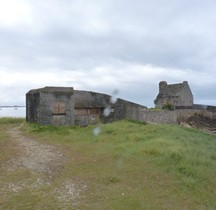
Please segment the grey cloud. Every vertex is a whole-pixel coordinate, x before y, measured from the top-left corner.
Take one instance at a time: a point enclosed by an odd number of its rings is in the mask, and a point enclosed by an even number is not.
[[[206,87],[204,91],[200,90],[198,86],[196,74],[203,72],[203,73],[215,75],[214,70],[216,66],[215,56],[216,54],[216,43],[215,30],[216,14],[215,16],[216,2],[209,0],[204,1],[198,0],[166,1],[126,0],[112,0],[92,1],[89,3],[83,0],[77,1],[71,1],[67,0],[61,1],[54,0],[50,1],[33,1],[29,1],[32,8],[32,15],[33,21],[32,25],[15,27],[11,28],[0,27],[0,67],[12,71],[54,71],[58,72],[63,71],[81,71],[87,75],[95,68],[108,66],[112,68],[124,67],[127,74],[127,65],[151,65],[157,67],[173,69],[180,69],[185,72],[190,72],[190,78],[185,78],[184,81],[190,79],[196,96],[207,99],[216,97],[212,93],[213,86],[205,83]],[[123,97],[127,97],[139,102],[145,97],[149,100],[156,95],[158,80],[144,86],[141,81],[135,84],[132,80],[130,86],[124,85]],[[179,78],[175,75],[162,75],[161,80],[168,78],[177,81],[184,78]],[[205,97],[205,92],[210,93]],[[109,90],[104,87],[105,92]],[[127,87],[132,90],[128,92]]]
[[[102,18],[109,23],[110,29],[104,34],[92,34],[87,31],[82,31],[79,26],[71,22],[69,14],[65,14],[64,22],[57,18],[48,20],[49,25],[43,29],[41,34],[37,34],[25,32],[13,34],[13,33],[6,34],[7,44],[14,48],[10,54],[14,54],[22,60],[27,60],[31,63],[41,61],[41,57],[46,58],[53,61],[53,66],[63,65],[67,68],[71,69],[80,67],[81,62],[83,66],[91,64],[96,66],[101,64],[114,62],[116,60],[145,64],[152,64],[157,66],[181,68],[189,68],[198,70],[202,70],[207,66],[210,68],[208,60],[214,56],[215,52],[212,45],[216,42],[215,37],[210,44],[207,37],[203,33],[199,34],[203,25],[209,34],[213,33],[212,29],[206,28],[204,20],[196,26],[193,23],[197,17],[200,18],[197,13],[193,18],[193,9],[199,11],[201,8],[193,8],[184,2],[180,4],[173,3],[169,4],[160,4],[156,1],[146,4],[139,1],[135,1],[132,6],[130,1],[124,2],[118,1],[104,11],[107,16]],[[183,11],[183,15],[179,14],[178,10]],[[65,21],[68,16],[68,23]],[[58,11],[56,7],[53,11]],[[44,65],[49,67],[49,63]],[[57,16],[62,14],[61,11]],[[182,29],[186,29],[185,33]],[[177,16],[174,15],[177,11]],[[42,64],[37,68],[40,68]]]

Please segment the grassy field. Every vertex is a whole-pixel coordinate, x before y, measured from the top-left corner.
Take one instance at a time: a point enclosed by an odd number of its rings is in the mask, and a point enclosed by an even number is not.
[[[2,165],[12,158],[20,156],[22,152],[15,144],[7,132],[8,129],[21,125],[21,129],[24,134],[33,138],[43,144],[49,144],[61,148],[64,153],[65,161],[60,173],[53,177],[49,185],[35,189],[26,189],[17,193],[2,190],[0,196],[0,209],[57,209],[118,210],[161,209],[216,209],[216,136],[212,135],[190,128],[172,125],[153,125],[127,121],[122,121],[109,124],[99,125],[101,130],[100,134],[96,136],[92,134],[95,126],[89,126],[84,128],[74,127],[63,127],[41,126],[33,124],[27,124],[21,119],[0,119],[0,164]],[[75,183],[86,186],[78,198],[76,207],[68,203],[59,202],[51,193],[56,187],[60,187],[65,180],[74,180]],[[0,167],[0,187],[2,187],[11,180],[28,180],[30,186],[34,179],[39,175],[31,173],[27,170],[22,169],[14,171],[9,174],[4,171],[4,167]]]

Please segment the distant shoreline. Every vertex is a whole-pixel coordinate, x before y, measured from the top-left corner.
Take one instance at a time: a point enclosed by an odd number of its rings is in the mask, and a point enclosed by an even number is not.
[[[0,106],[0,108],[23,108],[27,106],[20,106],[16,105],[14,106]]]
[[[5,117],[18,117],[25,118],[26,116],[26,106],[0,106],[0,118]]]

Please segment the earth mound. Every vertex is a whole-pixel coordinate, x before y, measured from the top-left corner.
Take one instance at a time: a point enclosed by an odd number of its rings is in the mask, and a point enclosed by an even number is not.
[[[187,119],[187,123],[192,127],[208,132],[212,134],[216,134],[216,120],[215,118],[211,118],[207,116],[201,114],[197,114],[193,116],[192,116]]]

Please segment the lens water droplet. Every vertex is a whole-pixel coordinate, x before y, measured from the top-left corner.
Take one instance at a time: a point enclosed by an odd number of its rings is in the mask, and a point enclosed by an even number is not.
[[[117,101],[117,97],[113,96],[112,96],[110,100],[111,105],[112,104],[115,104]]]
[[[110,101],[111,104],[115,104],[117,101],[119,92],[116,88],[116,90],[114,90],[111,96]]]
[[[103,112],[103,115],[106,117],[108,117],[111,111],[111,108],[109,106],[105,108]]]
[[[99,135],[101,131],[100,127],[96,127],[93,131],[93,133],[96,137],[97,136]]]

